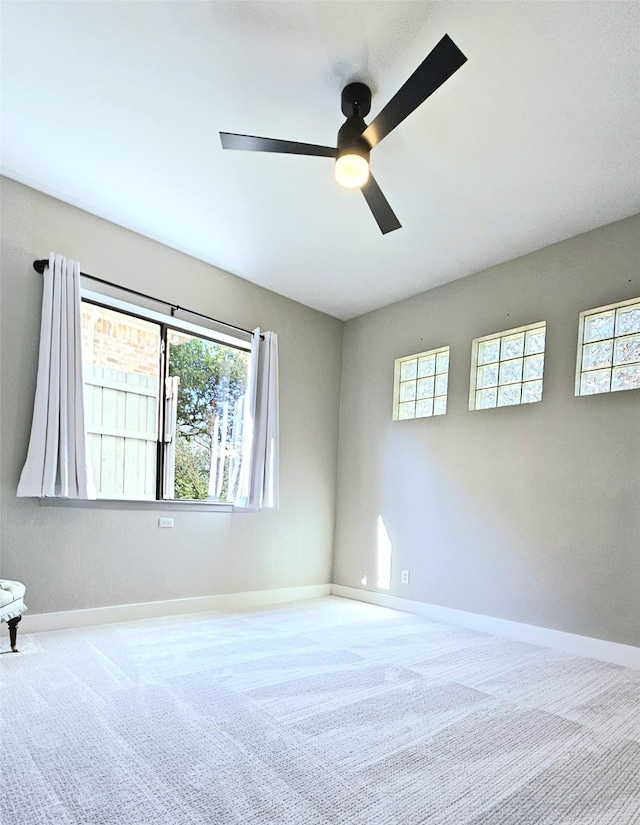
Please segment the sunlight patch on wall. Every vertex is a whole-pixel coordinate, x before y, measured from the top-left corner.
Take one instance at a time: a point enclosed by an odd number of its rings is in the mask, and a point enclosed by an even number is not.
[[[392,543],[381,515],[378,517],[377,538],[377,588],[386,590],[390,589],[391,577]]]

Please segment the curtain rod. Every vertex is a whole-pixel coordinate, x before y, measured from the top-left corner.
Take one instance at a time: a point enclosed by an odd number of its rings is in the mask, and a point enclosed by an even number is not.
[[[120,285],[83,272],[80,272],[81,277],[109,286],[116,288],[130,294],[156,302],[164,305],[170,307],[172,316],[177,311],[182,311],[216,323],[226,327],[232,329],[251,335],[252,331],[243,328],[220,320],[193,310],[187,309],[178,305]],[[46,259],[33,261],[33,267],[38,274],[43,274],[45,268],[50,262]]]

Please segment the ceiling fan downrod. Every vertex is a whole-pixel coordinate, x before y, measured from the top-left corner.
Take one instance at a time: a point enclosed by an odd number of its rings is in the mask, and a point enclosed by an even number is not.
[[[348,188],[362,188],[369,180],[370,144],[361,136],[366,128],[364,117],[369,113],[371,104],[371,93],[369,87],[362,83],[350,83],[342,91],[341,108],[347,119],[338,132],[337,139],[337,150],[335,172],[337,182]]]

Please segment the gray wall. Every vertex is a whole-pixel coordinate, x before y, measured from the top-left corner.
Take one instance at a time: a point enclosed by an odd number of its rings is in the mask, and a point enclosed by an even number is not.
[[[30,611],[41,612],[330,582],[334,515],[342,322],[315,311],[4,178],[2,185],[1,333],[2,337],[0,523],[2,577],[25,581]],[[281,510],[242,514],[172,511],[174,530],[158,529],[156,520],[163,510],[126,509],[41,507],[37,500],[16,498],[15,491],[27,448],[35,386],[42,279],[32,268],[33,259],[47,257],[51,249],[78,260],[85,271],[250,329],[258,325],[279,333],[281,389]]]
[[[344,334],[337,519],[333,578],[336,583],[359,588],[364,573],[375,586],[377,517],[381,515],[393,544],[391,594],[459,609],[640,646],[640,390],[578,398],[574,394],[578,318],[580,311],[640,296],[640,216],[635,216],[347,322]],[[471,342],[473,338],[543,320],[548,323],[543,401],[531,405],[470,412],[468,406]],[[394,358],[449,344],[451,348],[448,414],[438,418],[396,422],[391,421]],[[400,584],[400,569],[410,569],[410,585]]]
[[[377,518],[381,515],[393,543],[392,593],[417,600],[636,645],[640,643],[640,391],[575,399],[573,392],[578,314],[582,310],[640,295],[640,216],[622,221],[348,322],[342,323],[7,179],[2,181],[2,353],[0,443],[0,557],[2,576],[26,581],[31,611],[38,612],[329,582],[335,515],[334,582],[360,588],[363,573],[375,584]],[[53,249],[81,261],[84,270],[249,328],[259,325],[279,333],[281,377],[281,510],[250,515],[176,511],[173,531],[156,528],[162,508],[41,507],[37,501],[15,498],[15,488],[26,452],[34,390],[42,280],[30,264]],[[533,405],[474,412],[467,410],[471,338],[546,319],[547,344],[543,402]],[[446,344],[451,346],[449,412],[441,418],[391,422],[393,359]],[[342,387],[337,497],[335,484],[341,355]],[[400,585],[400,569],[411,570],[411,585]]]

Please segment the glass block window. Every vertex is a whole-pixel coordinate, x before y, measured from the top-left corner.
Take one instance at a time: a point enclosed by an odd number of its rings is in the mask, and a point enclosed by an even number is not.
[[[472,363],[469,410],[474,410],[536,402],[542,399],[546,321],[476,339],[472,342]]]
[[[449,360],[449,346],[397,359],[395,363],[394,384],[393,420],[402,420],[446,414],[447,402]]]
[[[640,298],[580,313],[575,395],[585,395],[640,388]]]

